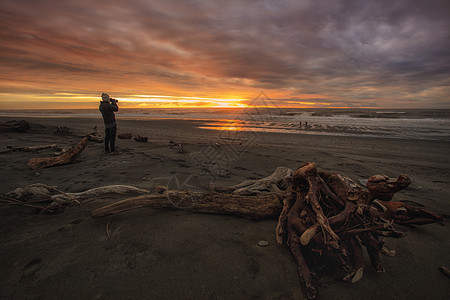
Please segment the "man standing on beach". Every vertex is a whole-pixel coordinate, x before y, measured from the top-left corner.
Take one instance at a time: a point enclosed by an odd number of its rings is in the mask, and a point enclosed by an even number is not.
[[[115,116],[114,112],[117,112],[119,108],[117,104],[118,100],[110,98],[108,94],[102,92],[102,100],[99,106],[99,110],[102,114],[103,119],[105,124],[105,152],[111,151],[112,154],[119,154],[115,149],[115,142],[117,127],[115,120]]]

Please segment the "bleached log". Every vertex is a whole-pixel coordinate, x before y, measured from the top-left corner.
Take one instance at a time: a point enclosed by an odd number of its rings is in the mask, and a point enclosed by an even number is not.
[[[63,193],[51,196],[50,199],[56,202],[68,202],[75,199],[81,202],[86,199],[102,197],[107,197],[113,195],[126,195],[149,194],[150,192],[149,190],[141,189],[133,186],[125,185],[108,185],[110,186],[105,186],[89,189],[85,191],[76,193]]]
[[[145,195],[123,200],[95,210],[91,214],[92,217],[97,218],[115,214],[130,210],[144,207],[155,208],[166,208],[185,209],[189,211],[197,212],[221,214],[234,215],[253,220],[257,220],[276,217],[281,210],[281,204],[277,196],[273,194],[257,196],[225,195],[216,193],[207,194],[182,191],[169,191],[162,195]]]
[[[7,146],[8,149],[3,151],[0,151],[0,154],[11,152],[36,152],[40,150],[49,149],[51,149],[59,151],[61,150],[61,147],[59,147],[55,144],[51,144],[49,145],[29,146],[21,146],[17,147],[11,146]]]
[[[127,195],[129,196],[143,194],[149,194],[150,191],[133,186],[125,185],[113,185],[98,187],[75,193],[66,193],[60,190],[56,186],[52,186],[41,183],[36,183],[23,188],[17,188],[7,193],[6,197],[28,203],[47,202],[69,203],[76,200],[82,202],[83,200],[102,197],[106,197],[114,195]]]
[[[281,195],[288,190],[293,172],[291,169],[284,167],[278,167],[271,175],[261,179],[257,180],[246,180],[236,185],[229,187],[213,187],[214,191],[231,193],[238,195],[258,195],[262,194],[273,193]]]

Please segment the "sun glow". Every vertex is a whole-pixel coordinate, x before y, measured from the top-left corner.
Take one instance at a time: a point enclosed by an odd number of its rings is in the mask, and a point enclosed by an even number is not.
[[[247,99],[239,97],[206,97],[184,96],[156,95],[131,95],[123,96],[119,93],[109,92],[110,97],[119,100],[119,106],[125,108],[245,108]],[[37,95],[33,94],[18,94],[0,93],[0,109],[21,109],[25,108],[30,109],[87,109],[96,107],[101,100],[100,93],[98,95],[86,94],[61,93]]]
[[[210,97],[201,95],[197,96],[186,96],[178,92],[174,92],[175,95],[153,94],[123,94],[119,92],[105,90],[111,97],[119,100],[119,107],[124,108],[141,108],[174,109],[193,108],[197,109],[204,108],[222,108],[227,109],[260,108],[274,107],[281,108],[331,107],[331,103],[310,101],[313,99],[308,99],[308,95],[304,95],[298,96],[305,101],[299,99],[295,100],[278,100],[286,97],[282,94],[277,94],[271,99],[263,97],[259,98],[254,95],[240,95],[224,93],[218,97],[212,96]],[[24,94],[0,93],[0,109],[89,109],[96,108],[101,100],[101,92],[96,94],[60,92],[61,93],[37,94]]]
[[[124,98],[116,98],[130,106],[134,105],[140,107],[176,108],[181,108],[185,107],[196,108],[244,108],[248,106],[244,103],[245,99],[237,98],[222,98],[200,97],[176,96],[154,95],[134,95]]]

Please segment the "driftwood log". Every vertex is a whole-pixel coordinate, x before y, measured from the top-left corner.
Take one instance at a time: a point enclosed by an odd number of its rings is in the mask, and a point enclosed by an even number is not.
[[[33,158],[29,160],[28,165],[29,169],[36,170],[56,166],[68,164],[75,162],[79,157],[82,151],[87,147],[88,141],[92,140],[98,142],[104,141],[99,135],[97,131],[97,126],[95,126],[91,132],[81,139],[81,141],[75,146],[66,151],[63,151],[59,154],[53,157]]]
[[[49,145],[29,146],[20,146],[16,147],[12,146],[7,146],[8,149],[6,150],[0,151],[0,154],[11,152],[20,152],[18,151],[25,152],[36,152],[40,150],[49,149],[60,151],[63,149],[55,144],[51,144]]]
[[[132,135],[132,133],[123,133],[116,136],[120,139],[131,139]]]
[[[226,195],[215,193],[208,194],[185,191],[167,191],[160,195],[145,195],[123,200],[101,208],[92,211],[91,216],[95,218],[111,215],[133,209],[145,207],[156,208],[182,208],[190,211],[197,212],[234,215],[253,220],[258,220],[272,217],[281,211],[281,206],[278,197],[275,195],[249,196],[231,195]]]
[[[145,194],[149,194],[150,190],[141,189],[133,186],[125,185],[115,185],[103,186],[86,190],[81,192],[73,193],[67,193],[60,190],[55,186],[52,186],[41,183],[36,183],[23,188],[17,188],[0,197],[0,202],[7,204],[20,204],[28,206],[33,203],[49,203],[46,207],[42,206],[32,206],[32,207],[44,209],[47,212],[54,214],[60,212],[65,205],[74,204],[82,205],[82,204],[96,199],[108,197],[127,196],[132,196]]]
[[[80,142],[74,147],[59,155],[54,157],[50,157],[34,158],[30,159],[28,163],[28,167],[33,170],[36,170],[54,166],[62,165],[72,163],[77,160],[81,153],[87,145],[90,136],[85,136],[87,137],[82,138]]]

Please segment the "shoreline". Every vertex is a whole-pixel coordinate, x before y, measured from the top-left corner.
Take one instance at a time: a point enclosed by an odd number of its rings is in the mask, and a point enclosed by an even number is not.
[[[253,222],[235,217],[192,213],[181,210],[138,209],[107,218],[93,220],[89,215],[90,211],[116,200],[100,199],[83,205],[66,207],[63,213],[56,215],[32,214],[30,208],[0,206],[2,232],[0,236],[1,264],[1,298],[74,298],[119,299],[124,298],[237,299],[261,298],[304,299],[299,276],[289,250],[276,244],[274,235],[276,220]],[[148,143],[117,139],[117,146],[122,155],[103,155],[103,144],[90,142],[77,163],[35,171],[29,170],[25,164],[31,157],[50,156],[50,150],[36,153],[13,152],[0,155],[3,172],[0,176],[1,195],[15,188],[39,182],[54,185],[66,192],[77,192],[109,184],[127,184],[146,189],[175,177],[182,183],[192,175],[201,176],[204,169],[197,156],[208,153],[212,144],[219,143],[229,162],[224,173],[205,179],[219,185],[234,185],[246,179],[258,179],[270,175],[278,165],[293,169],[308,161],[316,162],[320,169],[349,176],[357,182],[376,174],[396,176],[404,172],[414,178],[411,186],[397,194],[394,199],[415,201],[436,212],[450,213],[449,189],[450,161],[447,154],[450,142],[381,138],[299,135],[295,137],[290,134],[240,132],[236,135],[218,131],[197,128],[198,120],[118,120],[118,133],[130,132],[150,137]],[[399,239],[387,239],[386,244],[397,251],[397,257],[381,257],[386,269],[385,274],[376,274],[368,261],[362,278],[356,285],[339,281],[339,268],[331,268],[319,276],[319,299],[347,298],[352,299],[416,299],[420,298],[443,299],[450,293],[449,279],[439,272],[438,266],[450,266],[449,226],[430,225],[412,227],[400,226],[407,236]],[[66,147],[73,146],[96,125],[103,136],[102,118],[28,118],[32,129],[26,133],[17,133],[4,129],[0,131],[1,145],[28,146],[54,143]],[[168,145],[170,140],[184,144],[188,153],[182,155]],[[72,134],[67,136],[52,135],[55,126],[67,126]],[[109,240],[104,229],[110,221],[113,236]],[[269,247],[256,246],[259,240],[269,241]],[[0,117],[0,124],[12,118]]]
[[[290,135],[313,136],[317,137],[321,136],[326,137],[339,137],[379,139],[407,140],[416,141],[427,141],[450,142],[450,137],[431,138],[427,137],[419,137],[391,136],[376,134],[369,134],[359,133],[341,132],[330,130],[321,131],[316,129],[305,129],[307,128],[292,129],[266,128],[262,127],[255,129],[253,126],[251,130],[244,127],[237,127],[240,129],[234,129],[233,124],[229,125],[233,121],[242,121],[242,119],[216,119],[194,118],[158,117],[139,117],[115,116],[118,123],[118,128],[122,125],[121,122],[147,122],[151,123],[160,122],[174,122],[176,127],[180,122],[184,122],[196,124],[196,129],[216,131],[222,131],[227,128],[232,128],[227,131],[232,131],[251,132],[257,134],[277,134],[281,135],[285,134]],[[4,122],[7,120],[14,120],[19,118],[24,119],[28,118],[36,120],[40,120],[46,122],[49,120],[58,120],[59,122],[67,124],[69,120],[75,120],[76,125],[81,121],[85,121],[88,123],[92,123],[99,127],[103,126],[100,116],[83,116],[69,115],[65,116],[60,115],[56,116],[30,116],[26,115],[20,116],[6,116],[0,115],[0,122]],[[214,126],[215,124],[220,125],[220,121],[230,126]],[[130,128],[126,125],[124,131]]]

